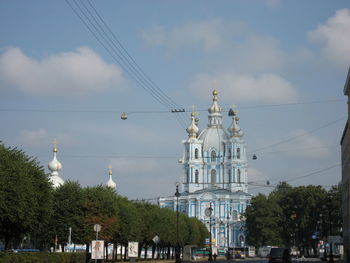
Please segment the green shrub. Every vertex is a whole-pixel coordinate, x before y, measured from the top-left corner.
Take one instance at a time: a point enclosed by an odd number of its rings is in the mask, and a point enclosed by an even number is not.
[[[31,253],[23,253],[0,253],[0,263],[85,263],[85,253],[49,253],[45,252]]]

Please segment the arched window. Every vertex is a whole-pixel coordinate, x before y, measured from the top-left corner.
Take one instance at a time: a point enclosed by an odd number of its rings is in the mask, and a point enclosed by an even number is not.
[[[240,148],[237,148],[236,152],[237,152],[236,156],[237,154],[237,159],[240,159],[241,153]]]
[[[228,151],[228,159],[231,159],[231,154],[232,156],[231,149],[232,148],[229,148]]]
[[[232,175],[231,168],[229,168],[228,173],[228,182],[231,183],[232,181]]]
[[[197,183],[198,185],[199,181],[199,171],[197,170],[195,170],[195,183]]]
[[[195,159],[198,159],[198,149],[196,147],[195,152]]]
[[[237,177],[238,183],[241,183],[241,171],[239,168],[237,171],[237,175],[238,179]]]
[[[216,171],[217,170],[213,169],[211,171],[211,184],[215,184],[216,182]]]
[[[237,210],[234,210],[232,214],[232,219],[235,221],[239,220],[238,219],[238,214]]]
[[[190,172],[191,171],[187,170],[186,177],[186,182],[189,183],[190,181]]]
[[[216,162],[216,156],[217,158],[216,153],[213,149],[213,151],[211,151],[211,162]]]

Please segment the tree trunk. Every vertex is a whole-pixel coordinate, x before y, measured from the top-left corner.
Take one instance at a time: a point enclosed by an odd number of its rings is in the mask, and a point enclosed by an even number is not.
[[[127,247],[125,244],[124,249],[124,261],[126,261],[127,257]]]
[[[4,247],[5,251],[9,249],[8,248],[10,240],[10,236],[5,234],[4,243]]]
[[[145,245],[145,250],[144,259],[147,260],[147,257],[148,245]]]
[[[171,259],[170,258],[170,252],[171,254],[170,250],[170,246],[168,246],[167,256],[167,260]]]
[[[89,250],[89,243],[86,243],[86,255],[85,262],[88,263],[89,263],[90,259],[91,255],[90,257]]]
[[[156,244],[153,244],[152,249],[152,259],[154,259],[155,252],[156,248]]]

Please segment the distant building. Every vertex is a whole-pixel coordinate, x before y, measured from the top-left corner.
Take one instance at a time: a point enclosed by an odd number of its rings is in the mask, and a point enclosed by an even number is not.
[[[348,96],[348,119],[346,124],[344,130],[341,140],[341,146],[342,168],[342,203],[343,225],[343,231],[344,253],[344,262],[350,262],[350,216],[349,218],[350,212],[350,164],[350,133],[349,129],[350,103],[350,67],[349,70],[344,88],[344,95]]]
[[[198,218],[211,230],[212,236],[212,245],[222,249],[227,249],[228,245],[234,247],[245,245],[245,219],[242,215],[251,199],[251,195],[248,194],[248,185],[246,147],[245,141],[242,139],[243,133],[238,123],[239,119],[235,108],[230,109],[229,114],[232,119],[231,125],[226,131],[223,127],[222,120],[222,109],[218,103],[218,93],[215,89],[213,92],[213,101],[211,106],[208,110],[208,127],[200,131],[198,127],[198,120],[194,111],[191,114],[191,124],[187,129],[188,139],[181,142],[184,146],[183,158],[179,160],[183,167],[184,171],[180,190],[181,194],[179,198],[179,211],[185,213],[189,216]],[[174,196],[159,198],[159,203],[161,207],[166,207],[176,211],[177,198]],[[212,207],[211,219],[207,210]]]
[[[108,176],[109,174],[109,179],[106,184],[106,186],[111,188],[115,190],[117,185],[116,184],[113,180],[112,177],[112,168],[113,167],[109,166],[109,171]]]
[[[56,142],[54,143],[53,154],[53,160],[49,163],[48,168],[51,172],[49,179],[52,184],[54,188],[58,188],[60,186],[64,184],[64,180],[59,176],[59,171],[61,170],[62,166],[62,165],[57,159],[57,149]]]

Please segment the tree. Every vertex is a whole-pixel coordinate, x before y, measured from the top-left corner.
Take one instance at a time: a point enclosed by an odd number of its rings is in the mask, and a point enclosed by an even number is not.
[[[248,232],[247,239],[249,244],[259,247],[259,246],[270,245],[282,245],[282,240],[280,235],[281,231],[281,220],[279,216],[280,212],[280,209],[278,205],[274,200],[270,199],[262,194],[260,194],[254,197],[253,197],[250,204],[247,208],[245,213],[246,219],[246,225]]]
[[[57,238],[58,241],[63,247],[68,240],[69,227],[72,229],[72,243],[83,243],[84,239],[84,220],[83,207],[84,201],[83,190],[80,185],[76,182],[67,181],[65,184],[59,187],[54,191],[53,212],[49,228],[50,230],[49,235],[50,233],[51,244]]]
[[[0,237],[4,239],[5,249],[7,249],[11,241],[19,239],[24,235],[30,235],[39,237],[44,230],[44,226],[47,226],[51,214],[52,196],[52,189],[47,176],[44,171],[43,167],[39,165],[35,158],[29,157],[20,149],[7,147],[0,142]]]

